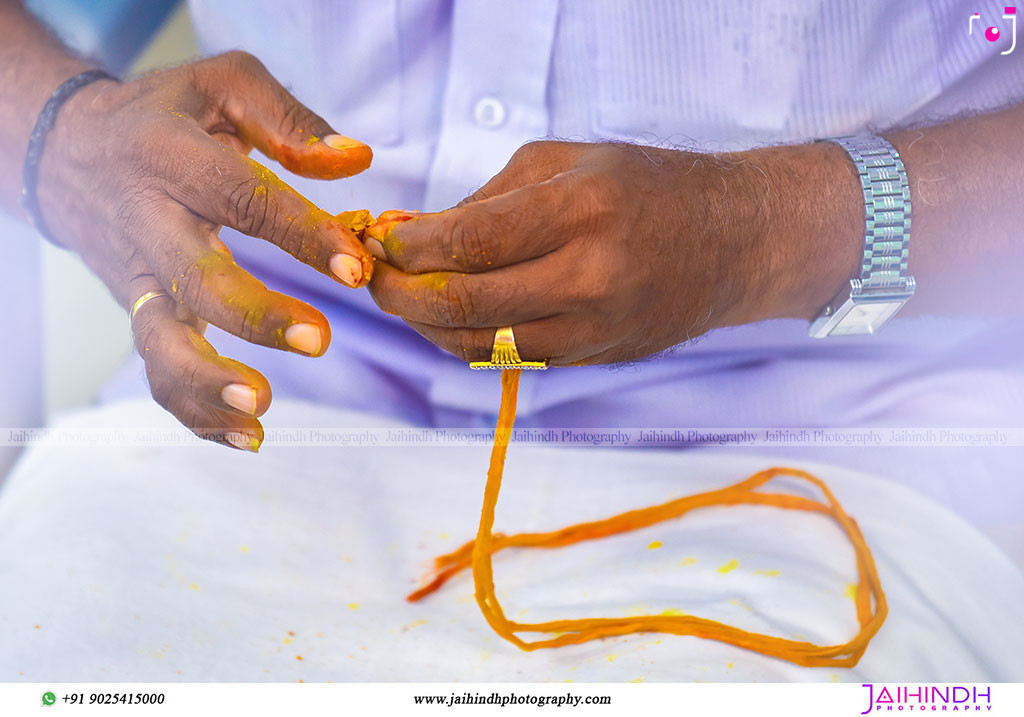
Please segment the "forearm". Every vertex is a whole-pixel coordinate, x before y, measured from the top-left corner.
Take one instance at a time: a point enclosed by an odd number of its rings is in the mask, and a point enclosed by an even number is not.
[[[1024,104],[998,112],[963,119],[934,127],[897,132],[887,136],[904,158],[910,181],[913,205],[913,221],[909,268],[918,279],[917,293],[906,309],[916,312],[1021,313],[1024,288],[1020,281],[1024,273],[1024,156]]]
[[[908,269],[917,281],[917,292],[902,313],[1021,313],[1024,293],[1020,278],[1024,269],[1024,240],[1019,237],[1024,220],[1024,104],[1008,109],[924,128],[884,133],[903,157],[910,183],[913,218]],[[765,259],[753,285],[763,296],[760,318],[790,316],[811,319],[858,274],[864,235],[863,201],[855,168],[844,150],[831,142],[756,150],[740,155],[759,176],[763,193],[754,198],[763,204]]]
[[[3,36],[0,45],[0,206],[15,212],[21,187],[21,166],[24,160],[29,138],[36,118],[52,92],[63,81],[89,67],[88,63],[76,57],[49,34],[47,30],[24,8],[20,0],[0,0],[0,28]]]

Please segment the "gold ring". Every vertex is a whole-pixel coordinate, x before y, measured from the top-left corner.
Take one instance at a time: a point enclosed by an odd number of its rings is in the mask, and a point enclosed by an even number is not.
[[[148,302],[153,299],[161,297],[169,297],[168,293],[162,290],[148,292],[139,297],[134,303],[131,308],[128,315],[130,329],[133,325],[134,317],[143,306]]]
[[[508,326],[497,329],[495,334],[490,361],[470,362],[470,369],[512,369],[543,370],[548,368],[548,361],[522,361],[518,352],[512,327]]]

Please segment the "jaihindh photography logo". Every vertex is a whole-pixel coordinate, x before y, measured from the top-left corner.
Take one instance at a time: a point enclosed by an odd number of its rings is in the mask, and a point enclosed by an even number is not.
[[[968,22],[968,36],[975,36],[975,22],[981,23],[978,27],[979,33],[990,42],[997,42],[1004,34],[1004,30],[1009,30],[1011,41],[1010,47],[999,54],[1008,55],[1014,51],[1016,44],[1016,22],[1017,10],[1016,6],[1005,6],[1001,25],[992,25],[981,31],[981,26],[985,22],[979,12],[975,12],[970,15]]]
[[[931,712],[990,712],[992,707],[990,686],[964,685],[921,685],[917,686],[899,685],[888,685],[870,683],[861,685],[865,690],[863,694],[867,699],[867,708],[860,713],[924,711]]]

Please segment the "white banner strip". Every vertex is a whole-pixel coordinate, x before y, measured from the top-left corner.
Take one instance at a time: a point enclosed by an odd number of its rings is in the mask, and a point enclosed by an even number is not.
[[[562,428],[521,428],[513,430],[513,442],[522,445],[555,445],[633,447],[712,446],[761,447],[837,447],[860,446],[913,447],[955,446],[962,447],[1024,447],[1024,428],[831,428],[679,428],[620,428],[598,429]],[[263,445],[289,447],[403,446],[466,446],[489,445],[493,442],[494,428],[347,428],[273,427],[267,429]],[[0,446],[119,446],[172,446],[193,445],[202,440],[185,428],[27,428],[0,428]],[[211,430],[210,435],[217,436],[220,432]]]
[[[883,715],[902,713],[988,714],[1018,717],[1024,713],[1024,685],[1018,684],[749,684],[365,684],[72,684],[0,684],[0,714],[31,715],[157,714],[162,715],[368,715],[467,714],[482,715],[541,714],[714,716],[729,715],[772,717]]]

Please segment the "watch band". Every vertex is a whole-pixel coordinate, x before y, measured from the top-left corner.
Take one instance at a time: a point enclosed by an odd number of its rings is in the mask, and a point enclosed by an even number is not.
[[[860,278],[863,291],[879,290],[913,292],[914,281],[908,272],[908,261],[911,219],[911,203],[909,183],[904,165],[895,147],[882,137],[870,135],[859,135],[831,139],[846,150],[857,169],[863,191],[866,222],[865,241]]]

